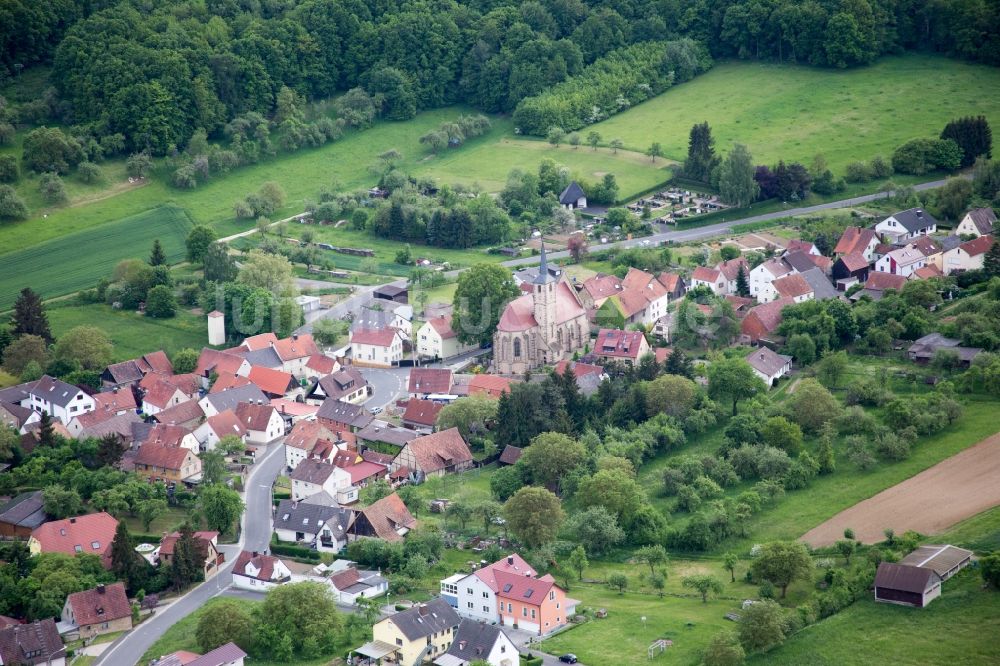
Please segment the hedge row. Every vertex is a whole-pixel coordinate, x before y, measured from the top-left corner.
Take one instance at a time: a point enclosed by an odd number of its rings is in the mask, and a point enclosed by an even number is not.
[[[543,136],[554,126],[570,132],[599,121],[663,92],[675,84],[687,81],[711,67],[711,58],[701,44],[688,38],[674,41],[640,43],[613,51],[584,69],[579,75],[572,77],[541,94],[526,98],[519,103],[513,115],[515,125],[521,133]]]
[[[273,555],[283,555],[292,557],[296,557],[312,561],[320,561],[320,553],[309,548],[272,542],[270,549]]]

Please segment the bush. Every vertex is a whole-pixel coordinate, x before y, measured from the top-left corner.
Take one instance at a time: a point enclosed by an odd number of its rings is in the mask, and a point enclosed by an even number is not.
[[[0,185],[0,219],[25,219],[28,215],[28,209],[24,201],[10,185]]]
[[[104,180],[103,170],[97,164],[88,161],[80,163],[77,169],[77,173],[81,181],[88,184],[92,184],[100,182]]]
[[[961,163],[963,155],[961,148],[952,139],[930,139],[923,138],[911,140],[898,147],[894,152],[892,158],[892,166],[896,172],[915,175],[921,175],[937,169],[952,171],[958,169]]]
[[[62,179],[55,173],[46,173],[41,176],[39,183],[39,190],[44,200],[50,204],[59,204],[64,203],[69,199]]]
[[[856,161],[848,164],[845,168],[845,181],[853,183],[863,183],[872,180],[873,176],[872,172],[868,165],[860,161]]]
[[[270,546],[271,553],[275,555],[283,555],[313,561],[319,561],[321,557],[319,552],[311,549],[298,546],[284,544],[272,542]]]
[[[20,176],[16,157],[12,155],[0,155],[0,183],[10,183],[17,182]]]

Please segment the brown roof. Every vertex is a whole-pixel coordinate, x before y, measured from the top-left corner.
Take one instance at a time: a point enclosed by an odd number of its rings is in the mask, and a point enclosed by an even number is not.
[[[196,369],[196,373],[202,376],[207,376],[213,372],[220,374],[224,372],[235,374],[246,360],[242,357],[232,352],[215,350],[210,348],[203,348],[199,357]]]
[[[793,239],[787,242],[786,251],[787,252],[801,251],[810,254],[816,249],[814,243],[800,239]]]
[[[874,291],[881,291],[889,289],[901,290],[906,283],[906,279],[904,276],[875,271],[871,271],[863,288]]]
[[[731,282],[737,279],[741,268],[749,273],[750,269],[748,263],[743,256],[722,262],[715,267]]]
[[[358,582],[360,580],[360,576],[356,568],[351,567],[330,576],[329,580],[337,590],[344,590]]]
[[[420,367],[411,369],[409,375],[409,393],[431,393],[446,394],[450,392],[453,375],[452,370],[445,368],[426,368]]]
[[[247,565],[252,563],[255,569],[258,569],[257,580],[270,581],[273,577],[275,565],[278,561],[277,557],[248,551],[242,551],[235,561],[233,571],[239,575],[248,576],[246,572]]]
[[[508,444],[504,449],[499,458],[499,462],[510,465],[512,465],[516,463],[522,455],[523,449],[512,445]]]
[[[238,646],[234,642],[229,642],[203,655],[199,656],[187,664],[187,666],[226,666],[233,663],[242,661],[248,655]]]
[[[139,450],[134,464],[151,466],[166,470],[180,471],[188,456],[195,456],[189,449],[151,444],[144,444]]]
[[[417,523],[400,497],[394,492],[360,511],[366,518],[379,538],[389,541],[398,541],[404,538],[395,531],[400,527],[410,529]]]
[[[212,384],[209,393],[218,393],[232,388],[236,388],[248,385],[254,383],[247,377],[223,371],[225,372],[218,373],[216,380]]]
[[[298,334],[290,337],[278,340],[274,343],[274,348],[279,358],[284,362],[291,360],[312,356],[321,353],[311,334]]]
[[[997,219],[995,214],[992,208],[987,207],[985,208],[977,208],[970,211],[967,215],[970,219],[980,234],[990,234]]]
[[[741,325],[742,332],[748,335],[753,339],[758,339],[762,336],[773,332],[781,322],[781,312],[785,306],[794,304],[794,300],[787,298],[779,298],[779,299],[751,308]]]
[[[919,547],[900,560],[898,564],[916,566],[930,569],[943,577],[956,568],[971,559],[974,552],[950,545],[925,545]]]
[[[327,375],[334,372],[337,366],[337,362],[334,358],[321,354],[312,354],[306,364],[306,366],[318,372],[323,375]]]
[[[992,247],[994,240],[992,236],[988,235],[984,235],[961,244],[959,248],[965,252],[971,257],[978,256],[987,252]]]
[[[272,395],[279,396],[283,395],[297,386],[293,376],[289,373],[261,366],[255,366],[251,368],[248,379],[264,392]]]
[[[714,284],[718,279],[720,275],[720,271],[712,268],[698,266],[692,274],[692,280],[696,280],[704,282],[712,283]]]
[[[197,400],[189,400],[163,410],[153,415],[153,419],[162,424],[179,425],[198,421],[204,417],[204,412]]]
[[[166,408],[179,391],[183,393],[177,386],[164,380],[164,378],[158,375],[150,374],[145,377],[141,385],[144,389],[143,401],[162,409]]]
[[[655,359],[658,363],[662,364],[666,362],[666,361],[673,352],[673,348],[663,347],[657,347],[654,351]]]
[[[825,272],[829,272],[834,261],[830,258],[822,255],[817,255],[809,254],[808,256],[814,265]]]
[[[404,422],[411,422],[426,426],[432,426],[436,423],[438,415],[444,405],[431,401],[411,398],[408,402],[402,418]]]
[[[361,453],[362,459],[369,462],[373,462],[378,464],[387,466],[391,465],[394,459],[394,456],[367,449]]]
[[[425,474],[441,470],[449,466],[472,461],[472,455],[458,429],[454,427],[443,431],[416,438],[407,444],[415,459],[421,471]]]
[[[772,281],[772,285],[780,296],[793,298],[805,295],[813,292],[812,288],[806,280],[799,274],[790,274]]]
[[[490,397],[494,397],[499,398],[502,393],[511,391],[512,380],[494,375],[484,374],[477,374],[469,381],[468,388],[469,395],[484,394]]]
[[[667,290],[667,291],[672,293],[676,291],[681,284],[681,277],[679,274],[668,272],[662,272],[657,278],[660,282]]]
[[[910,243],[926,257],[939,253],[941,250],[941,246],[928,236],[924,235],[913,239]]]
[[[594,301],[609,297],[618,293],[622,290],[622,282],[617,276],[604,274],[599,273],[584,281],[583,287]]]
[[[914,271],[913,276],[918,279],[929,279],[943,276],[943,274],[937,266],[933,264],[929,264]]]
[[[428,322],[443,340],[453,338],[457,335],[452,328],[452,316],[449,312],[448,314],[440,314],[427,320]]]
[[[258,405],[247,403],[240,403],[235,411],[237,417],[244,426],[249,430],[263,431],[267,429],[267,426],[273,413],[275,412],[275,408],[269,404],[263,405]]]
[[[81,552],[102,555],[109,550],[114,537],[118,521],[106,512],[99,512],[45,523],[33,530],[32,537],[41,545],[41,552],[56,552],[71,555]]]
[[[143,443],[144,446],[149,444],[172,448],[180,447],[185,437],[192,432],[188,429],[178,425],[162,424],[157,424],[152,427]]]
[[[233,410],[225,410],[213,416],[207,418],[206,422],[220,439],[225,436],[230,434],[242,437],[247,432]]]
[[[290,474],[289,478],[294,481],[298,481],[322,486],[338,468],[334,465],[317,460],[307,459],[300,462]]]
[[[160,543],[159,555],[165,555],[169,556],[173,554],[175,544],[181,536],[180,532],[176,531],[163,537]],[[207,549],[208,542],[214,543],[220,534],[215,531],[199,531],[193,533],[194,539]]]
[[[624,317],[630,318],[644,310],[650,302],[641,290],[635,289],[628,289],[612,297],[617,299],[620,311]]]
[[[390,347],[398,334],[397,329],[390,327],[386,327],[379,329],[361,328],[352,332],[350,340],[352,344],[364,344],[382,347]]]
[[[876,239],[876,235],[873,229],[855,227],[848,227],[843,233],[834,250],[835,254],[863,253],[867,248],[872,240]]]
[[[875,580],[875,587],[896,590],[913,593],[921,594],[935,583],[940,581],[938,574],[931,569],[908,565],[882,562],[878,568]]]
[[[131,389],[126,388],[116,391],[109,391],[97,393],[92,396],[95,402],[96,407],[96,411],[107,411],[114,412],[132,410],[137,408],[135,397]]]
[[[318,441],[323,440],[336,441],[336,435],[330,430],[322,424],[316,421],[307,421],[303,420],[295,424],[285,440],[285,445],[291,447],[303,450],[308,453],[312,451]]]
[[[870,262],[859,252],[850,252],[840,257],[840,260],[847,270],[852,273],[868,267]]]
[[[27,624],[15,623],[11,626],[0,622],[0,663],[33,666],[52,663],[65,658],[66,651],[54,620],[50,617]]]
[[[617,358],[624,358],[637,359],[643,347],[644,335],[641,331],[623,331],[615,329],[600,329],[594,347],[594,353],[600,356],[607,356]]]

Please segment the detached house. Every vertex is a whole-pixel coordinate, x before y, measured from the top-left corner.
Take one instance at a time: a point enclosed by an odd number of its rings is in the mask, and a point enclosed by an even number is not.
[[[255,551],[242,551],[235,561],[232,572],[234,588],[264,592],[277,586],[291,581],[291,573],[287,566],[279,559],[273,556],[259,553]]]
[[[62,622],[78,627],[80,638],[86,640],[102,634],[131,630],[132,626],[132,609],[127,597],[123,583],[118,582],[108,585],[100,584],[95,588],[70,594],[65,601],[61,616]]]
[[[29,388],[28,404],[24,406],[38,412],[48,413],[52,418],[57,419],[63,424],[67,424],[75,416],[94,410],[96,406],[93,398],[81,389],[60,380],[45,375]]]
[[[995,241],[993,235],[984,235],[966,242],[951,250],[947,251],[943,254],[943,272],[947,275],[954,273],[981,269],[984,264],[985,255],[990,249]]]
[[[879,244],[878,236],[873,229],[854,227],[848,227],[843,233],[834,250],[835,255],[842,256],[850,254],[860,254],[865,260],[867,264],[875,260],[875,249]]]
[[[350,349],[354,365],[372,367],[391,367],[398,364],[403,359],[403,336],[397,329],[389,327],[378,329],[359,329],[351,333]]]
[[[9,626],[0,625],[0,664],[15,664],[27,666],[66,666],[66,651],[55,622],[51,617],[26,624],[15,623]]]
[[[401,499],[395,492],[367,507],[357,510],[354,521],[350,528],[351,541],[364,537],[377,538],[392,542],[401,541],[410,530],[418,524]]]
[[[691,288],[694,289],[703,286],[709,288],[715,295],[723,295],[727,293],[726,288],[727,283],[726,279],[721,272],[713,268],[699,266],[693,272],[691,278]]]
[[[576,181],[572,181],[562,192],[559,198],[559,202],[562,207],[569,210],[582,209],[587,207],[587,198],[581,186]]]
[[[780,297],[773,284],[778,279],[795,272],[789,264],[780,258],[774,258],[762,263],[750,271],[748,282],[751,296],[755,297],[760,303],[766,303]]]
[[[434,368],[417,367],[410,369],[408,391],[411,398],[426,399],[433,395],[447,395],[451,393],[453,378],[453,371],[447,368]]]
[[[29,550],[33,556],[43,553],[60,553],[71,555],[86,553],[100,556],[106,568],[110,566],[110,548],[119,522],[105,511],[44,523],[33,530],[28,542]]]
[[[911,243],[903,247],[893,250],[879,259],[875,266],[875,271],[906,277],[910,277],[917,270],[927,265],[926,255]]]
[[[384,595],[388,592],[388,581],[375,571],[359,570],[354,565],[330,575],[329,582],[339,603],[353,606],[359,598],[372,598]]]
[[[895,213],[875,225],[874,230],[879,235],[890,239],[890,242],[900,244],[923,235],[933,235],[937,229],[937,220],[922,208],[912,208],[907,210]]]
[[[203,557],[203,572],[206,580],[215,575],[224,561],[225,555],[218,550],[218,539],[219,533],[215,531],[198,531],[193,533],[196,544]],[[181,536],[180,532],[174,532],[162,538],[157,554],[161,566],[170,566],[174,555],[175,545]]]
[[[264,445],[280,437],[285,434],[285,422],[278,410],[267,402],[262,404],[240,403],[235,410],[235,414],[241,425],[247,432],[247,441],[252,444]]]
[[[540,635],[548,634],[568,623],[568,618],[575,613],[576,606],[579,602],[568,598],[550,574],[539,578],[507,572],[496,572],[497,595],[500,620],[500,625],[510,625],[515,629],[519,629]]]
[[[759,377],[771,388],[776,380],[791,373],[792,357],[779,354],[766,347],[761,347],[750,352],[745,359]]]
[[[347,544],[349,530],[354,520],[355,512],[346,508],[301,502],[289,499],[285,499],[280,502],[275,512],[274,521],[274,529],[279,541],[289,543],[297,543],[310,547],[314,547],[321,552],[340,552]]]
[[[135,458],[135,471],[137,475],[150,481],[161,481],[166,483],[186,481],[201,474],[202,468],[200,458],[189,449],[178,447],[169,447],[153,444],[145,444],[140,449]]]
[[[323,424],[316,421],[300,421],[294,426],[284,441],[286,468],[290,471],[295,469],[302,461],[310,458],[324,460],[328,459],[336,447],[338,439],[337,435]]]
[[[358,487],[351,484],[351,476],[347,471],[335,465],[317,460],[308,459],[300,462],[289,476],[292,484],[292,500],[301,501],[320,492],[325,492],[336,499],[339,504],[346,504],[356,502],[358,498]]]
[[[517,647],[500,627],[466,620],[462,620],[451,644],[446,653],[433,662],[435,666],[467,666],[472,663],[485,662],[492,666],[517,666],[519,660]]]
[[[144,381],[144,389],[142,401],[142,412],[147,415],[154,415],[189,400],[189,397],[181,389],[157,375],[151,375],[149,379]]]
[[[105,368],[100,377],[103,389],[128,388],[139,383],[145,376],[151,373],[157,373],[165,375],[173,375],[173,366],[169,359],[163,351],[157,351],[138,358],[110,365]]]
[[[452,318],[450,314],[439,314],[429,318],[416,332],[416,351],[421,358],[430,359],[448,359],[478,348],[478,345],[471,345],[460,342],[452,326]]]
[[[359,370],[352,367],[346,367],[338,371],[318,379],[309,390],[306,396],[306,401],[312,404],[320,404],[327,399],[331,399],[354,404],[362,403],[373,394],[373,389]]]
[[[959,224],[953,229],[952,234],[962,236],[973,236],[977,237],[992,234],[997,218],[992,208],[987,207],[973,209],[965,215]]]
[[[428,478],[471,469],[473,462],[472,454],[457,428],[450,429],[416,438],[405,445],[393,461],[392,469],[395,473],[404,468],[414,481],[421,482]]]
[[[413,665],[432,660],[444,654],[450,647],[457,632],[460,619],[453,609],[441,599],[433,599],[378,621],[373,627],[373,641],[353,651],[357,654],[375,659],[391,658],[393,663]]]
[[[421,432],[429,433],[432,432],[436,424],[438,416],[444,406],[442,403],[426,400],[412,398],[407,401],[407,405],[402,417],[403,425],[408,428]]]
[[[650,348],[642,331],[624,331],[613,329],[600,329],[592,353],[598,358],[606,362],[617,361],[630,365],[637,365],[643,355],[650,353]]]

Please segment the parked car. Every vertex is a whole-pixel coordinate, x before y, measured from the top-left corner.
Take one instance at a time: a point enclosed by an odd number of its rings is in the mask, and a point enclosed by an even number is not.
[[[578,660],[575,654],[569,653],[563,655],[559,657],[559,661],[563,663],[576,664]]]

